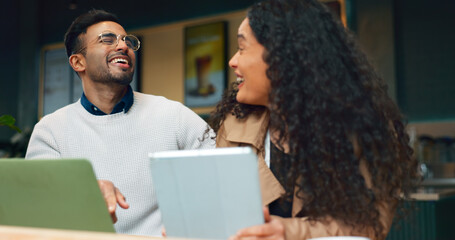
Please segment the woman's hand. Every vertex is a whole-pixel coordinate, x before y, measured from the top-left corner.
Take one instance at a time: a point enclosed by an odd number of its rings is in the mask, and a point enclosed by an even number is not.
[[[272,239],[283,240],[285,239],[284,230],[284,226],[282,222],[275,218],[273,220],[270,216],[269,209],[265,206],[263,210],[264,212],[265,224],[259,225],[254,226],[242,229],[237,232],[237,234],[229,238],[229,240],[252,239]]]

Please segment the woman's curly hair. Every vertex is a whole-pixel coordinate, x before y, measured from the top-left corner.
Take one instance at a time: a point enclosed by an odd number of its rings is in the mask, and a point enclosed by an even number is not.
[[[298,190],[297,196],[305,202],[297,216],[306,216],[313,220],[320,220],[328,216],[360,229],[364,228],[373,229],[377,239],[385,238],[384,229],[379,220],[380,215],[377,207],[379,202],[402,203],[419,181],[417,161],[412,157],[413,151],[408,145],[409,138],[405,131],[405,125],[403,117],[395,103],[388,97],[386,84],[376,73],[364,54],[360,51],[353,38],[339,21],[335,19],[326,7],[316,0],[267,0],[254,4],[248,11],[249,24],[258,42],[265,47],[264,60],[268,65],[266,73],[271,82],[270,103],[270,128],[279,131],[279,142],[285,141],[289,146],[290,161],[276,160],[280,166],[291,170],[284,176],[278,176],[290,186],[295,186]],[[254,106],[238,103],[235,98],[238,89],[234,86],[223,98],[212,115],[210,122],[216,133],[226,116],[232,113],[242,119],[252,113],[265,111],[265,107]],[[368,188],[366,182],[359,169],[361,158],[366,164],[374,189]],[[294,193],[285,193],[288,198]]]

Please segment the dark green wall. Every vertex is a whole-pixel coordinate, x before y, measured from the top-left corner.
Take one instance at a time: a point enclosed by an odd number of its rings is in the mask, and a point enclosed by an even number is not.
[[[18,113],[18,124],[24,131],[31,130],[37,121],[38,111],[38,100],[39,78],[40,50],[41,46],[39,29],[40,21],[39,12],[35,11],[40,6],[38,1],[19,0],[21,4],[20,8],[19,35],[19,41],[20,47],[18,52],[19,54],[19,74],[18,78],[19,86],[18,85],[19,91],[17,95]]]
[[[444,120],[455,120],[455,31],[454,27],[455,21],[455,0],[401,0],[395,1],[395,26],[396,46],[398,102],[404,112],[411,121]]]
[[[0,60],[0,115],[7,114],[17,116],[17,97],[19,84],[18,80],[19,72],[19,55],[18,57],[19,45],[18,41],[19,39],[19,5],[17,1],[6,1],[1,3],[0,12],[0,27],[3,33],[0,41],[2,48]],[[0,127],[0,142],[10,138],[15,132],[7,127]]]

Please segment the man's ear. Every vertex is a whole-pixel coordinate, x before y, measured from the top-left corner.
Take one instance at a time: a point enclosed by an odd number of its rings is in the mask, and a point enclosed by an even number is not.
[[[85,61],[85,57],[80,53],[76,53],[78,54],[74,54],[69,57],[69,62],[71,66],[74,70],[75,71],[79,73],[80,72],[85,71],[86,62]]]

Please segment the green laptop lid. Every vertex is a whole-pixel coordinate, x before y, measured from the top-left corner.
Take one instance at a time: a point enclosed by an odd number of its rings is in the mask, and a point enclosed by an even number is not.
[[[87,160],[79,159],[41,160],[8,159],[0,159],[0,225],[7,225],[50,228],[91,231],[115,232],[110,216],[100,190],[91,165]]]

